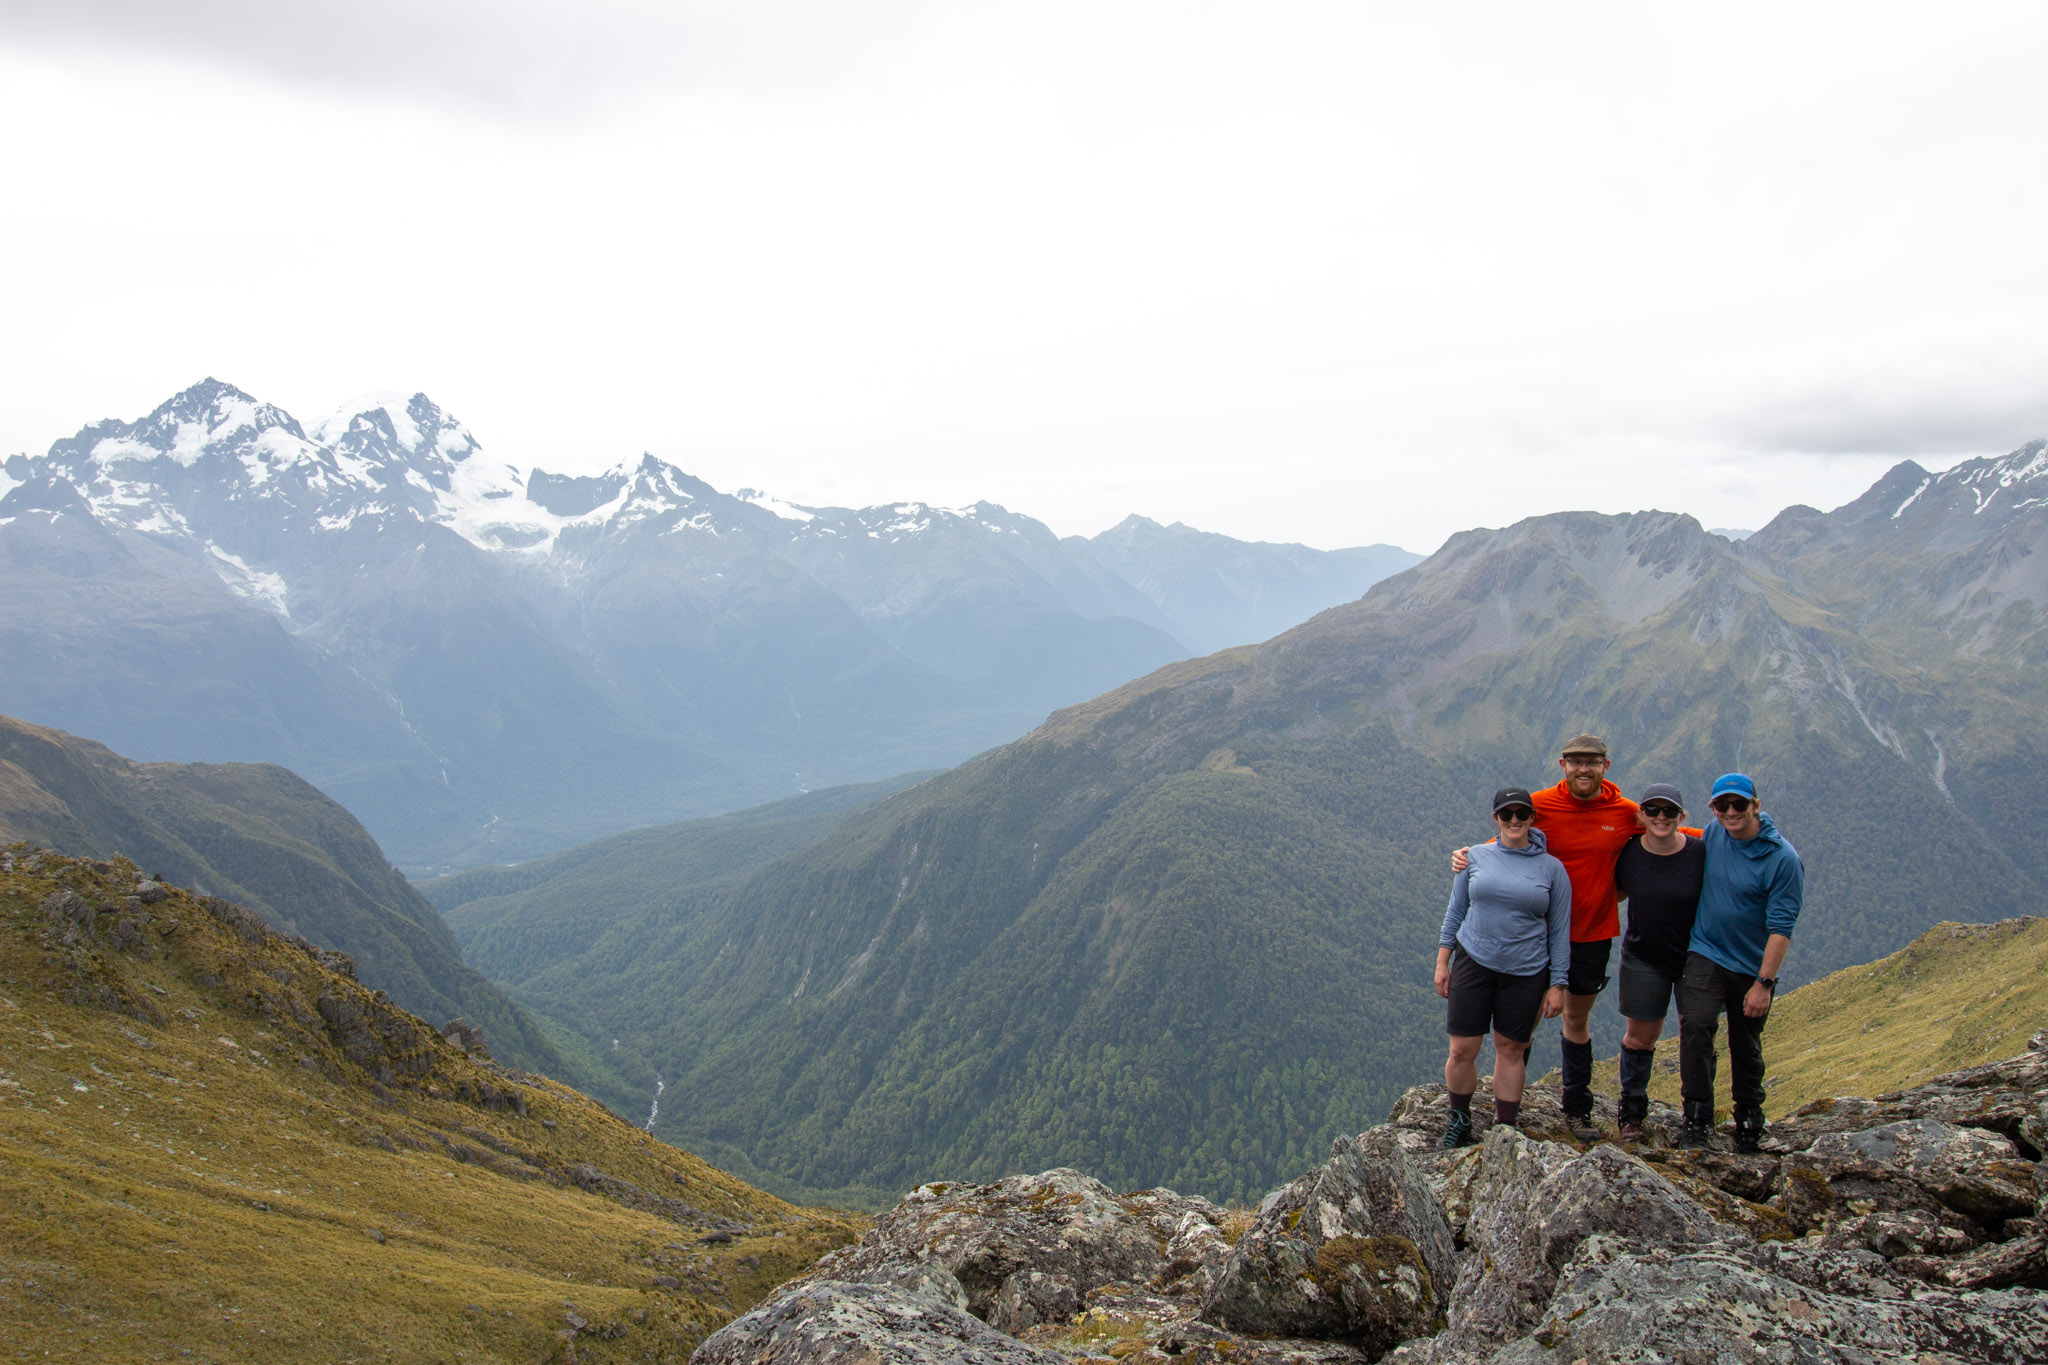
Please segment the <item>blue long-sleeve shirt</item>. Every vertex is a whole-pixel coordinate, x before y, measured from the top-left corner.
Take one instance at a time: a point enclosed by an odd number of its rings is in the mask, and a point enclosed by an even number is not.
[[[1735,840],[1716,822],[1709,821],[1705,831],[1706,867],[1689,950],[1702,954],[1733,974],[1757,976],[1770,935],[1792,936],[1803,902],[1803,863],[1793,846],[1779,833],[1769,815],[1761,813],[1758,836],[1748,840]]]
[[[1474,961],[1494,971],[1524,976],[1547,972],[1551,985],[1565,985],[1570,971],[1571,886],[1564,864],[1548,853],[1544,832],[1532,829],[1528,847],[1514,849],[1491,843],[1469,847],[1467,870],[1456,874],[1440,937],[1440,947],[1462,946]]]

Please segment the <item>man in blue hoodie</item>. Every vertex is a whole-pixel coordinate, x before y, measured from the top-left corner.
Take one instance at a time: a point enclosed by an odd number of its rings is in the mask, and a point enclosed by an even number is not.
[[[1764,1067],[1761,1036],[1803,898],[1803,866],[1798,854],[1761,809],[1753,780],[1743,773],[1727,773],[1714,782],[1710,804],[1717,819],[1705,829],[1705,872],[1681,988],[1681,1087],[1684,1124],[1678,1146],[1709,1147],[1714,1123],[1715,1040],[1720,1013],[1727,1012],[1736,1149],[1757,1152],[1764,1132]]]

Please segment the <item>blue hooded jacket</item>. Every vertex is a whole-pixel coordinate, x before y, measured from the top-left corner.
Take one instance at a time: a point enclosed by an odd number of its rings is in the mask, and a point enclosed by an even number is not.
[[[1734,840],[1715,820],[1705,823],[1706,867],[1690,947],[1736,975],[1758,975],[1769,935],[1792,936],[1803,902],[1803,863],[1793,846],[1778,832],[1769,814],[1760,813],[1759,833],[1752,840]]]
[[[1529,846],[1517,849],[1489,843],[1468,848],[1469,867],[1454,877],[1452,893],[1440,934],[1440,947],[1462,946],[1473,960],[1495,972],[1523,976],[1546,973],[1550,985],[1566,984],[1570,961],[1571,885],[1564,865],[1548,852],[1543,830],[1531,829]]]

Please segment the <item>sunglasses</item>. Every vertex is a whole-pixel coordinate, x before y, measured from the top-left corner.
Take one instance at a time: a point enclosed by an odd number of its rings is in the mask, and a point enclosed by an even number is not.
[[[1682,810],[1676,806],[1658,804],[1642,806],[1642,811],[1645,817],[1655,819],[1676,819],[1683,814]]]
[[[1747,812],[1753,803],[1750,799],[1743,797],[1724,797],[1715,800],[1711,803],[1714,810],[1723,813],[1743,814]]]
[[[1526,822],[1533,819],[1534,810],[1525,806],[1513,806],[1495,812],[1495,818],[1503,822]]]

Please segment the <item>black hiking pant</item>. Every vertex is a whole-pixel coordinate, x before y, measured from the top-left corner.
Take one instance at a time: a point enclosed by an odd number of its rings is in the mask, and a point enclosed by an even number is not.
[[[1743,1013],[1743,998],[1755,983],[1755,976],[1732,973],[1701,953],[1688,955],[1680,992],[1681,1030],[1680,1061],[1682,1097],[1687,1101],[1705,1103],[1711,1113],[1717,1064],[1716,1043],[1719,1016],[1725,1012],[1728,1025],[1733,1100],[1737,1106],[1761,1107],[1765,1098],[1762,1032],[1768,1017],[1751,1019]]]

